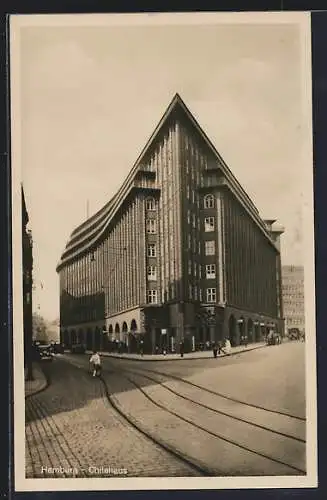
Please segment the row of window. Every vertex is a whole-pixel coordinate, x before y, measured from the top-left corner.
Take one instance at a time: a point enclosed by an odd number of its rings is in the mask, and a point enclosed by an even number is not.
[[[215,218],[213,217],[205,217],[204,222],[204,228],[205,232],[211,232],[215,230]],[[147,219],[146,222],[146,232],[150,234],[156,234],[157,230],[156,220],[154,219]],[[190,224],[190,218],[188,215],[188,221]]]
[[[215,207],[215,199],[214,195],[210,194],[209,194],[204,197],[203,201],[203,205],[205,209],[210,209]],[[151,198],[147,198],[145,201],[146,210],[151,211],[155,211],[156,209],[156,203],[155,199]]]
[[[205,266],[205,275],[206,279],[215,279],[216,277],[216,265],[214,264],[209,264]],[[147,272],[148,280],[153,281],[157,280],[157,270],[156,266],[152,265],[147,267]],[[189,261],[189,274],[192,274],[192,261]]]
[[[205,241],[205,255],[207,256],[211,255],[215,255],[215,241],[213,240],[207,240],[209,241]],[[147,256],[150,257],[156,257],[157,254],[156,245],[155,243],[149,243],[147,247]]]
[[[157,304],[158,302],[158,292],[156,289],[152,289],[147,291],[147,303],[152,304]],[[216,301],[216,288],[207,288],[206,291],[206,303],[215,303]],[[190,287],[190,298],[193,299],[197,300],[197,292],[198,288],[196,286],[194,290],[195,291],[194,296],[193,298],[193,289],[191,284]],[[200,299],[202,302],[202,290],[200,290]]]

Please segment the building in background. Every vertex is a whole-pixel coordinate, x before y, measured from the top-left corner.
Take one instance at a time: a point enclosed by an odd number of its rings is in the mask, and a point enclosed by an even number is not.
[[[283,333],[283,320],[279,239],[284,230],[273,220],[263,221],[257,209],[233,175],[180,97],[177,93],[119,191],[103,208],[73,231],[57,267],[60,280],[60,317],[61,341],[68,345],[83,341],[89,348],[113,348],[119,340],[131,351],[138,350],[141,341],[144,352],[155,352],[156,346],[175,350],[182,342],[185,349],[194,349],[197,345],[229,338],[233,345],[238,345],[242,336],[247,335],[249,342],[261,340],[271,327]]]
[[[305,334],[305,316],[304,293],[304,270],[303,266],[298,266],[286,265],[282,267],[282,284],[285,322],[286,331],[292,329],[299,329],[300,333]]]
[[[24,362],[27,373],[26,378],[29,379],[33,378],[32,367],[33,356],[32,347],[33,328],[32,315],[32,296],[33,280],[32,276],[33,268],[33,244],[31,231],[28,229],[29,217],[26,205],[23,186],[21,189],[22,203],[22,269],[23,291],[23,308],[24,330]]]

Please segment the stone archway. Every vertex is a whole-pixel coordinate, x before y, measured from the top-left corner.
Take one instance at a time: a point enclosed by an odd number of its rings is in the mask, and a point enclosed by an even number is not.
[[[238,339],[236,345],[237,345],[243,342],[242,336],[243,338],[246,332],[246,327],[245,320],[243,316],[242,316],[237,320],[238,328]]]
[[[229,319],[229,338],[231,345],[232,346],[238,345],[237,344],[237,339],[236,324],[236,320],[233,314],[232,314]]]
[[[66,329],[63,333],[63,343],[65,348],[71,347],[70,346],[70,342],[69,333]]]
[[[92,331],[89,327],[86,334],[86,344],[87,350],[92,350],[93,348],[93,338]]]
[[[125,345],[128,346],[128,327],[126,321],[124,321],[122,325],[122,340]]]
[[[255,321],[254,326],[254,338],[255,342],[259,342],[261,337],[260,326],[259,322],[257,321]]]
[[[253,342],[254,338],[254,332],[253,321],[250,317],[247,322],[247,333],[248,341],[249,343]]]
[[[83,329],[79,329],[78,331],[77,338],[77,343],[82,344],[84,344],[84,334]]]
[[[129,341],[128,343],[129,347],[129,352],[133,353],[137,353],[140,349],[139,348],[137,336],[136,334],[137,330],[137,323],[135,319],[132,319],[130,326]]]
[[[115,326],[114,332],[114,336],[115,348],[118,349],[119,349],[120,337],[120,327],[118,323],[116,323]]]
[[[99,349],[100,351],[101,341],[101,333],[99,327],[96,327],[94,333],[94,349],[98,351]]]
[[[75,345],[77,342],[77,335],[75,330],[72,330],[71,333],[71,345]]]
[[[106,325],[103,325],[102,330],[102,348],[104,351],[108,351],[109,349],[109,343],[110,345],[109,338],[109,333],[106,328]]]

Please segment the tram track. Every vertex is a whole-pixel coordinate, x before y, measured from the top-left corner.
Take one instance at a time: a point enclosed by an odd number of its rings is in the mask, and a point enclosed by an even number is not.
[[[137,371],[159,375],[170,379],[178,381],[201,390],[209,394],[213,395],[218,396],[226,400],[260,410],[262,410],[270,414],[278,415],[291,418],[302,422],[306,422],[306,418],[301,417],[284,411],[274,410],[270,408],[252,403],[246,402],[228,395],[205,387],[178,376],[155,370],[148,369],[143,367],[141,368],[133,369],[133,371]]]
[[[117,414],[118,418],[122,419],[125,424],[131,427],[150,442],[164,451],[174,459],[181,463],[195,473],[194,476],[213,477],[217,475],[217,471],[187,456],[175,448],[154,436],[151,432],[148,431],[129,414],[121,408],[116,398],[111,394],[107,383],[103,376],[98,377],[104,392],[104,396],[108,402],[112,410]],[[88,367],[85,362],[81,363],[70,358],[66,361],[74,366],[86,372],[89,372]],[[109,373],[112,371],[107,369],[105,372]]]
[[[131,369],[123,369],[122,371],[129,373],[141,374],[145,378],[159,385],[171,393],[186,401],[188,401],[196,405],[219,415],[223,415],[232,419],[266,431],[276,435],[294,440],[304,444],[306,443],[306,439],[274,429],[268,426],[259,424],[245,418],[236,415],[232,413],[221,410],[200,402],[168,386],[166,383],[162,382],[156,378],[144,374],[143,369],[129,370]],[[198,389],[205,390],[207,393],[216,395],[218,398],[227,399],[232,402],[245,407],[254,408],[262,412],[268,412],[268,410],[266,410],[261,407],[251,405],[231,398],[227,398],[213,391],[202,389],[202,387],[192,383],[190,383],[186,380],[182,379],[178,379],[178,382],[193,386]],[[295,417],[279,412],[275,412],[269,409],[269,413],[273,413],[284,418],[287,418],[291,422]],[[176,381],[176,377],[165,374],[164,375],[154,371],[150,372],[168,379],[170,378]],[[147,373],[150,370],[146,370]]]
[[[225,442],[251,454],[261,457],[275,463],[286,467],[302,475],[307,472],[303,469],[293,465],[288,462],[283,461],[265,453],[260,452],[250,447],[246,446],[235,440],[228,438],[221,433],[213,431],[202,425],[200,425],[192,420],[169,408],[152,397],[142,386],[142,385],[126,374],[125,370],[120,373],[124,377],[137,389],[154,405],[164,411],[176,417],[182,421],[211,436],[212,437]],[[142,377],[143,375],[136,374]],[[133,371],[132,375],[136,373]],[[193,400],[192,403],[196,403]]]
[[[248,446],[236,439],[232,439],[220,432],[210,429],[193,419],[189,418],[181,411],[176,411],[150,394],[148,388],[150,382],[165,390],[189,404],[196,406],[209,413],[228,418],[246,427],[251,426],[272,436],[272,448],[277,438],[296,442],[300,446],[305,447],[305,440],[284,432],[272,429],[265,425],[258,424],[204,404],[170,387],[158,380],[160,376],[183,383],[217,397],[252,408],[262,411],[298,421],[304,421],[299,417],[269,409],[233,398],[173,375],[144,368],[133,369],[117,367],[116,363],[110,363],[110,368],[104,364],[102,376],[100,378],[108,401],[112,408],[131,426],[153,442],[189,466],[195,469],[201,476],[213,476],[226,475],[223,471],[220,475],[215,466],[211,468],[201,461],[196,461],[196,455],[185,454],[182,446],[173,446],[157,436],[146,424],[140,422],[137,416],[128,412],[117,396],[111,394],[107,382],[110,372],[123,378],[159,411],[169,414],[180,422],[188,425],[199,432],[206,435],[212,439],[217,439],[217,443],[224,442],[227,447],[235,447],[250,457],[250,461],[255,461],[254,456],[266,460],[268,465],[267,470],[269,470],[269,463],[284,467],[287,475],[302,475],[306,473],[305,467],[296,465],[297,461],[293,454],[292,460],[282,457],[278,458],[270,454],[259,451],[255,448],[258,444]],[[82,367],[87,370],[87,367],[84,362]],[[138,381],[139,377],[143,378],[143,382]]]
[[[176,459],[182,462],[189,467],[194,470],[201,476],[206,476],[208,477],[217,475],[216,473],[208,467],[199,464],[194,461],[162,441],[156,438],[150,433],[143,428],[129,415],[120,408],[115,399],[110,393],[106,382],[101,375],[100,380],[102,382],[105,393],[108,401],[115,412],[128,424],[150,441],[164,450]]]

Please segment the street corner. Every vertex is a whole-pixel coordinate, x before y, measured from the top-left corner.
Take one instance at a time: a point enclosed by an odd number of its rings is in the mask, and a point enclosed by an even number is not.
[[[46,389],[49,384],[48,378],[46,376],[41,366],[35,363],[33,366],[33,380],[25,380],[25,398],[32,396]]]

